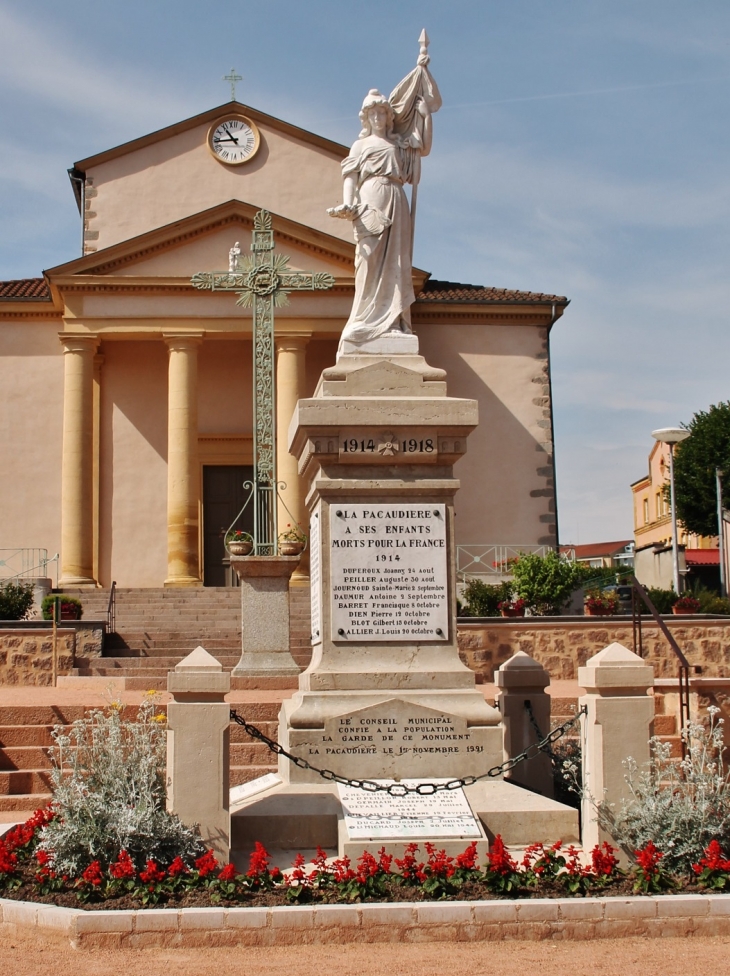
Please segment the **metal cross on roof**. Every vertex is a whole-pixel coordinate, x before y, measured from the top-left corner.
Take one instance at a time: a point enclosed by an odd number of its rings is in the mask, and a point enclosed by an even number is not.
[[[235,90],[236,82],[242,80],[242,76],[235,73],[235,68],[231,68],[231,74],[224,76],[222,80],[229,82],[231,86],[231,100],[234,101],[236,100],[236,95]]]
[[[280,486],[276,477],[276,460],[274,308],[288,305],[290,291],[328,290],[336,283],[334,277],[327,273],[294,271],[289,269],[289,256],[273,253],[275,248],[271,213],[261,209],[254,217],[251,254],[241,258],[238,246],[231,248],[229,272],[199,272],[192,277],[191,282],[195,288],[214,291],[233,291],[239,295],[236,305],[253,308],[254,468],[254,528],[255,554],[260,555],[275,555],[277,551],[277,512],[276,497]]]

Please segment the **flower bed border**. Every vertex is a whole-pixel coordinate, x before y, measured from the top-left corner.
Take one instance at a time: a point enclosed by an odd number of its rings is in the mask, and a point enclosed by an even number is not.
[[[518,940],[586,940],[595,938],[717,936],[730,936],[730,896],[723,894],[477,901],[473,902],[379,903],[253,908],[204,908],[89,911],[0,898],[0,933],[7,936],[63,941],[75,948],[117,948],[223,946],[263,946],[309,944],[459,942]]]

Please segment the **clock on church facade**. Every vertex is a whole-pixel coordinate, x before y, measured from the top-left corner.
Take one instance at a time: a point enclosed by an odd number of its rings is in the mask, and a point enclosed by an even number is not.
[[[217,121],[212,124],[208,134],[208,144],[212,153],[220,162],[230,166],[238,166],[251,160],[257,153],[260,143],[260,132],[252,121],[240,115],[231,115]]]

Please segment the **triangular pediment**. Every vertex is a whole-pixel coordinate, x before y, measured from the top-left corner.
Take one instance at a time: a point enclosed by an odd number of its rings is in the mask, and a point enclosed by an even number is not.
[[[192,275],[201,271],[226,271],[228,266],[228,251],[234,243],[239,242],[242,255],[249,254],[254,215],[260,208],[240,201],[232,200],[208,210],[47,270],[45,274],[52,283],[71,277],[94,276],[119,279],[120,286],[126,278],[175,279],[189,280]],[[355,245],[272,213],[276,252],[289,256],[291,269],[318,272],[328,272],[338,278],[353,278]],[[422,282],[428,274],[414,268],[414,279]]]
[[[227,271],[228,250],[238,240],[243,255],[249,251],[254,215],[260,208],[234,199],[208,210],[50,269],[44,273],[52,280],[59,277],[90,275],[119,277],[186,278],[199,271]],[[273,213],[273,225],[277,252],[289,255],[291,268],[303,270],[320,271],[326,270],[339,276],[351,276],[354,272],[354,246]]]

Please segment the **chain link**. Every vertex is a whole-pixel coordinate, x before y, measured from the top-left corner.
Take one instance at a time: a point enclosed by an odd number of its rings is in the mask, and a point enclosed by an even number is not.
[[[537,737],[538,742],[543,740],[543,735],[534,714],[529,700],[525,700],[524,705],[526,711],[531,725]],[[548,747],[543,750],[549,757],[553,763],[561,767],[564,760],[565,759]],[[585,705],[576,717],[586,711]]]
[[[519,754],[477,776],[468,776],[450,780],[444,783],[422,783],[412,786],[402,783],[384,784],[365,779],[352,779],[338,774],[331,770],[316,767],[304,759],[287,752],[279,743],[265,735],[260,729],[248,723],[231,708],[230,719],[243,728],[248,735],[264,744],[275,755],[282,756],[298,767],[315,773],[327,781],[373,793],[384,792],[394,796],[403,796],[411,794],[430,795],[444,791],[450,791],[472,785],[485,778],[495,778],[511,770],[521,762],[534,758],[542,752],[551,753],[550,745],[565,735],[571,728],[579,722],[581,715],[587,712],[585,705],[574,717],[552,731],[546,737],[538,736],[539,741],[529,746]],[[531,716],[535,727],[534,716]]]

